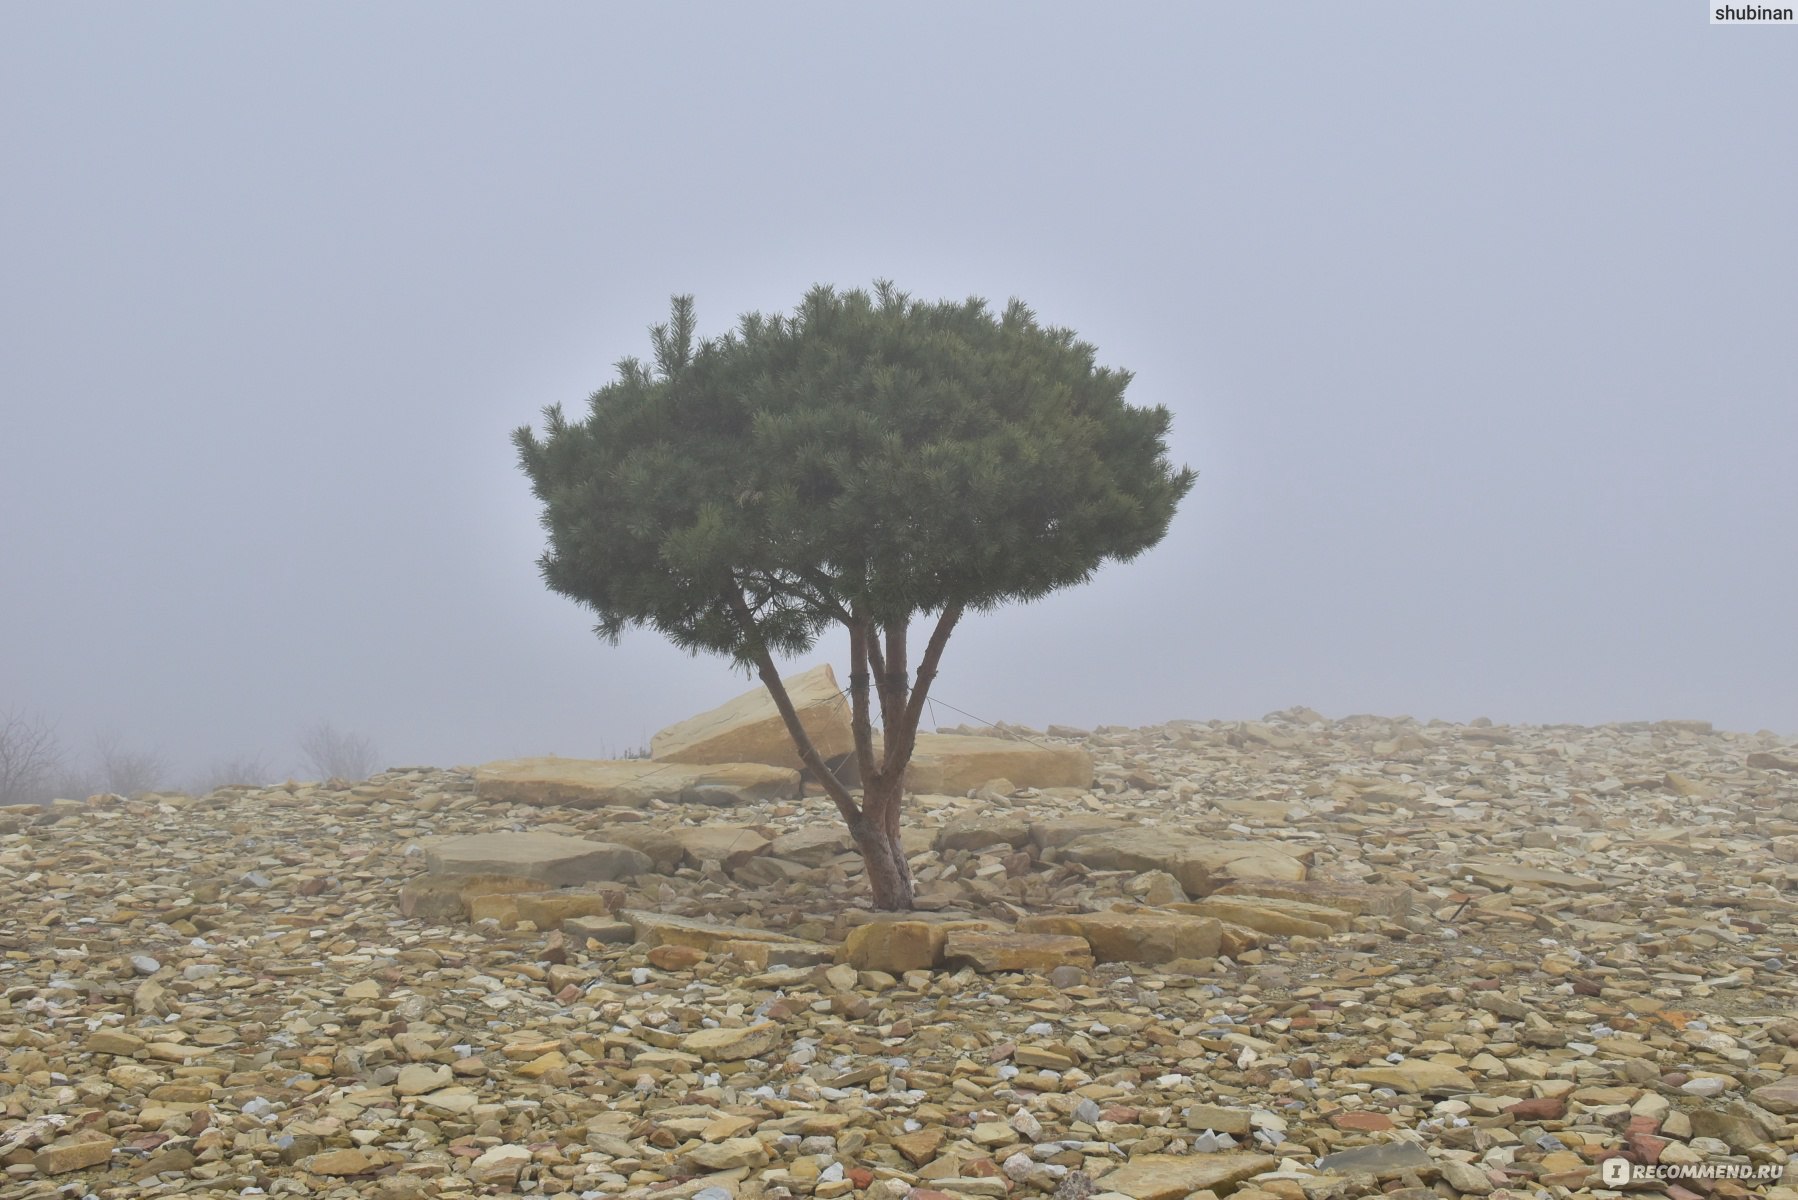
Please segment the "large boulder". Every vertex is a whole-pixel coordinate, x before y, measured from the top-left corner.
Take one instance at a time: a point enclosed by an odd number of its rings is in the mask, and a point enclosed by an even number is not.
[[[906,785],[913,792],[959,795],[978,788],[990,780],[1004,778],[1018,788],[1089,787],[1094,779],[1093,760],[1085,748],[1069,745],[1047,745],[1026,741],[952,734],[918,734],[907,770]]]
[[[659,731],[651,740],[651,758],[660,763],[712,764],[719,763],[760,763],[797,771],[803,766],[789,732],[766,687],[757,687],[718,707]],[[781,681],[807,734],[820,755],[827,758],[848,753],[854,749],[849,706],[829,665],[824,664]]]
[[[882,915],[850,929],[839,951],[839,960],[862,970],[877,970],[898,975],[910,970],[927,970],[942,966],[948,935],[957,931],[1002,932],[998,927],[977,919],[941,919],[929,913],[911,913],[898,916]]]
[[[427,871],[434,875],[506,876],[540,880],[555,887],[625,879],[652,871],[653,863],[648,856],[630,847],[550,833],[504,831],[452,838],[426,847]]]
[[[701,765],[635,760],[593,760],[551,757],[500,760],[474,768],[476,793],[482,800],[569,808],[643,807],[653,800],[714,804],[728,794],[747,801],[790,797],[798,793],[798,772],[753,761],[738,761]]]
[[[1301,850],[1289,849],[1278,842],[1228,841],[1191,835],[1164,828],[1137,827],[1079,837],[1060,850],[1062,857],[1100,870],[1163,871],[1173,876],[1189,896],[1206,896],[1232,881],[1240,879],[1304,880],[1308,871]]]

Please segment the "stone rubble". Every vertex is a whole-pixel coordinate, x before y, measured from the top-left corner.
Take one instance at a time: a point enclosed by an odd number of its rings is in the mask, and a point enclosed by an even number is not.
[[[1779,1177],[1798,1140],[1798,743],[1686,721],[1596,727],[1457,725],[1290,710],[1253,722],[1177,722],[1145,729],[1000,728],[990,741],[1067,747],[1092,764],[1084,782],[1025,787],[996,776],[912,797],[906,841],[919,887],[919,912],[869,913],[859,863],[827,799],[793,790],[646,778],[605,798],[495,790],[492,771],[398,768],[354,787],[304,783],[0,810],[0,1189],[2,1196],[663,1197],[669,1200],[947,1200],[958,1196],[1157,1200],[1616,1196],[1599,1175],[1604,1159],[1767,1169],[1763,1180],[1691,1179],[1655,1186],[1674,1198],[1798,1197]]]

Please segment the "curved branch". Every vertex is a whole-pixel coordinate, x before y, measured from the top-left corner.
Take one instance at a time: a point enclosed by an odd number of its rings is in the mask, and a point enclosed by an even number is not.
[[[733,585],[724,591],[725,602],[737,619],[743,641],[797,748],[802,761],[823,787],[852,831],[862,827],[864,814],[847,790],[829,769],[809,738],[786,691],[770,654],[756,627],[741,587],[733,581]]]
[[[937,673],[939,662],[947,642],[963,611],[963,604],[953,603],[946,607],[940,616],[929,638],[924,656],[920,663],[904,715],[900,734],[904,743],[904,756],[908,759],[914,747],[916,731],[930,687]],[[889,740],[894,735],[889,731]]]

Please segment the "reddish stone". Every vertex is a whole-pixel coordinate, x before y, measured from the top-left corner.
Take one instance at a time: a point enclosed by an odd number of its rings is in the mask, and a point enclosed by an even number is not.
[[[1658,1163],[1661,1152],[1669,1143],[1669,1139],[1661,1138],[1650,1134],[1634,1133],[1626,1137],[1627,1144],[1638,1161],[1649,1164]]]
[[[1630,1118],[1624,1132],[1626,1137],[1639,1134],[1652,1135],[1659,1133],[1660,1122],[1659,1118],[1645,1115],[1637,1115]]]
[[[1329,1121],[1337,1130],[1365,1132],[1375,1132],[1389,1130],[1395,1128],[1395,1124],[1390,1117],[1382,1113],[1364,1110],[1340,1111],[1330,1114]]]
[[[1136,1107],[1115,1105],[1106,1108],[1101,1111],[1101,1120],[1109,1121],[1124,1124],[1134,1124],[1139,1118],[1139,1111]]]
[[[861,1167],[854,1167],[846,1170],[845,1174],[847,1179],[859,1190],[865,1190],[872,1185],[874,1178],[872,1171]]]
[[[1558,1120],[1565,1116],[1567,1109],[1567,1100],[1563,1097],[1544,1097],[1525,1098],[1503,1110],[1519,1120]]]
[[[704,951],[692,947],[668,944],[655,946],[646,956],[652,965],[664,970],[677,971],[689,968],[704,960],[707,956]]]

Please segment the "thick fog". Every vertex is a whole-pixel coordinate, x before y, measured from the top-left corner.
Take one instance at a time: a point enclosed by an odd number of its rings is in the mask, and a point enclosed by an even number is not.
[[[77,756],[98,737],[162,756],[172,783],[239,754],[294,771],[301,731],[322,720],[374,742],[384,763],[458,764],[520,754],[609,755],[750,686],[721,659],[688,657],[648,630],[606,647],[585,611],[542,586],[538,512],[507,435],[554,401],[578,410],[680,291],[696,295],[703,332],[724,331],[742,311],[788,309],[816,281],[856,287],[886,276],[922,298],[1017,295],[1136,374],[1130,398],[1173,410],[1172,458],[1201,472],[1163,544],[1085,587],[964,622],[945,657],[934,720],[1142,724],[1178,718],[1252,718],[1281,707],[1533,723],[1700,717],[1731,728],[1797,730],[1798,236],[1793,29],[1709,26],[1703,4],[959,6],[344,5],[186,4],[0,8],[0,707],[42,714]],[[848,659],[838,638],[803,661]]]

